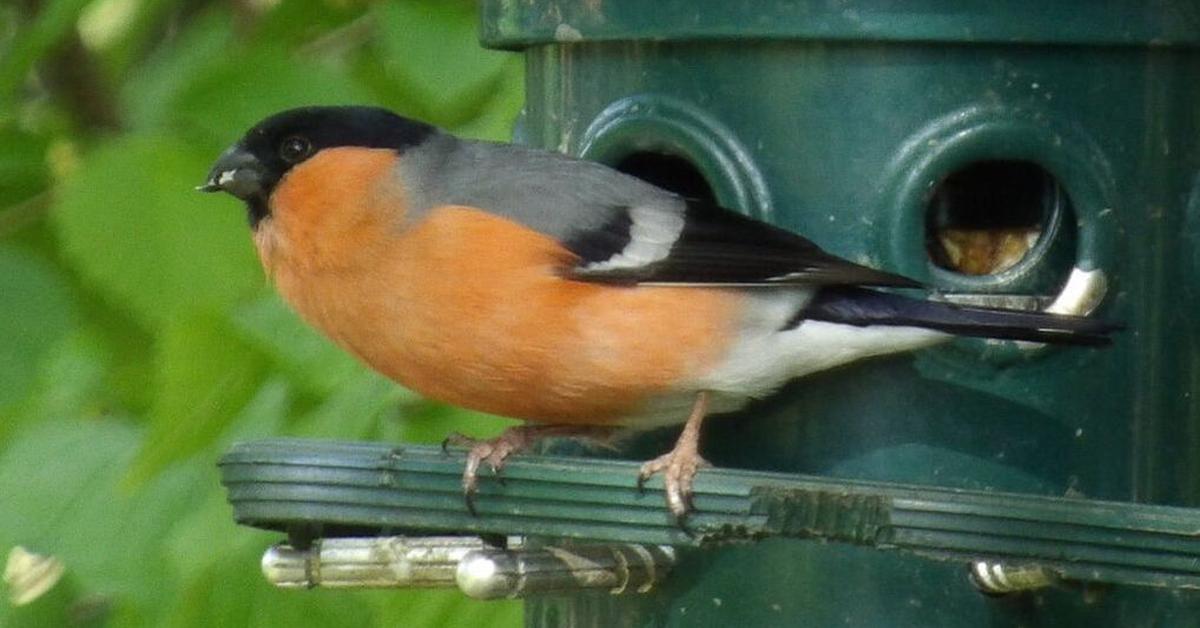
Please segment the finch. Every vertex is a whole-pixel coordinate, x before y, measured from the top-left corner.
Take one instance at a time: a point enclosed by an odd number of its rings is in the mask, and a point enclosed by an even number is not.
[[[490,441],[472,441],[463,481],[469,504],[482,462],[499,471],[507,456],[547,436],[601,437],[614,431],[685,424],[674,449],[642,465],[637,482],[662,472],[668,509],[680,521],[690,509],[693,477],[706,463],[698,451],[701,422],[707,415],[730,412],[798,377],[869,357],[914,350],[964,336],[1089,346],[1105,345],[1115,326],[1101,320],[1023,311],[963,307],[895,294],[878,288],[921,288],[911,279],[837,258],[802,236],[709,203],[690,200],[603,165],[521,146],[460,139],[427,124],[371,107],[308,107],[281,112],[260,122],[220,156],[200,190],[227,192],[245,202],[260,262],[282,296],[307,322],[388,378],[438,401],[526,421]]]

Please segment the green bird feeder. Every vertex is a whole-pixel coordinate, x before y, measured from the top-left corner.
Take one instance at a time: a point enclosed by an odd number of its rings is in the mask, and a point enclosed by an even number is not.
[[[1100,316],[1126,324],[1110,348],[1097,350],[971,339],[914,354],[871,360],[800,380],[739,414],[707,421],[701,450],[719,468],[700,472],[690,534],[671,525],[656,479],[645,496],[633,490],[634,464],[609,460],[526,456],[515,458],[503,484],[484,477],[477,518],[466,514],[456,488],[463,458],[421,448],[286,442],[241,444],[222,464],[239,521],[289,531],[295,547],[336,535],[454,533],[524,540],[519,549],[470,545],[471,561],[452,550],[460,585],[481,597],[524,595],[529,628],[638,626],[1200,626],[1200,200],[1200,4],[1190,1],[1013,0],[983,4],[927,0],[483,0],[482,41],[488,47],[520,51],[526,56],[526,105],[516,141],[601,161],[684,194],[703,197],[804,234],[834,254],[923,281],[943,300]],[[620,458],[648,459],[670,448],[676,429],[640,437]],[[530,576],[550,562],[574,576],[544,582]],[[513,576],[503,582],[471,580],[484,572]],[[584,565],[617,578],[580,577]]]

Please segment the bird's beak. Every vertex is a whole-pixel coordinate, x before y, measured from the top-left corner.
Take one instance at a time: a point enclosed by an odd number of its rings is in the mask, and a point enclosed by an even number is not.
[[[238,145],[234,145],[222,154],[212,168],[204,184],[196,187],[197,192],[226,192],[243,200],[248,200],[262,195],[264,175],[262,163],[253,155]]]

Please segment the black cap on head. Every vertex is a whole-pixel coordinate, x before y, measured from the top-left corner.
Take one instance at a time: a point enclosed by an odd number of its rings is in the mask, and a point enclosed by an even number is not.
[[[399,116],[385,109],[374,107],[338,106],[334,107],[305,107],[285,111],[267,118],[248,131],[243,138],[223,153],[211,170],[205,184],[197,188],[203,191],[225,191],[247,202],[251,225],[255,226],[268,214],[267,200],[281,178],[293,167],[325,148],[348,146],[391,149],[401,152],[422,142],[438,131],[430,125]]]

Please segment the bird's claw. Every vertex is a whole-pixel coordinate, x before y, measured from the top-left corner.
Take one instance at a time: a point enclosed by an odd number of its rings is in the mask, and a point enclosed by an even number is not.
[[[469,447],[462,479],[462,486],[466,507],[472,516],[478,516],[474,501],[478,491],[478,475],[480,466],[485,463],[500,484],[504,484],[502,472],[509,456],[527,448],[533,442],[525,428],[511,428],[495,438],[483,440],[473,438],[456,433],[449,435],[443,442],[443,451],[449,446]]]
[[[693,487],[694,477],[700,469],[712,466],[695,450],[688,447],[677,448],[642,465],[637,476],[637,489],[643,493],[646,480],[659,473],[663,475],[664,491],[668,509],[679,527],[687,531],[685,524],[688,514],[694,510],[693,497]]]
[[[491,470],[498,483],[505,484],[502,472],[509,456],[526,450],[545,438],[564,437],[582,438],[603,444],[614,430],[607,427],[539,425],[523,425],[509,428],[495,438],[484,440],[476,439],[456,433],[451,434],[442,442],[443,452],[451,446],[468,448],[468,452],[462,480],[462,485],[466,507],[473,516],[477,516],[474,502],[478,489],[478,474],[480,466],[485,463]]]

